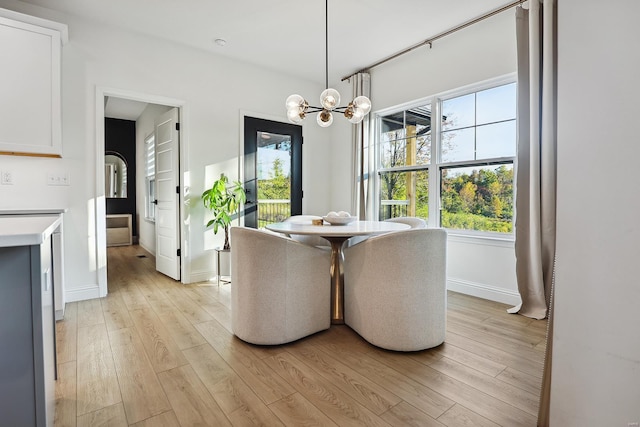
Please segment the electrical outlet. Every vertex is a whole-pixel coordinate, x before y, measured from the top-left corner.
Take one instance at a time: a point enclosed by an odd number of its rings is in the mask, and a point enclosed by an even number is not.
[[[8,171],[2,171],[0,174],[0,180],[2,185],[13,185],[13,179],[12,172]]]

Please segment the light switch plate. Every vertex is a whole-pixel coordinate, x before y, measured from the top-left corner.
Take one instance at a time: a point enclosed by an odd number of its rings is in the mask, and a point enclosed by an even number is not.
[[[47,185],[54,186],[66,186],[70,185],[69,178],[69,174],[66,172],[49,172],[47,175]]]

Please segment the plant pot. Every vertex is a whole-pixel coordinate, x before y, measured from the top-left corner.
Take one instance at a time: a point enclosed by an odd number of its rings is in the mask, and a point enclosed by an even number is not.
[[[223,282],[229,283],[231,275],[231,253],[229,249],[224,249],[217,247],[219,248],[215,248],[216,254],[216,271],[217,279],[218,283]]]

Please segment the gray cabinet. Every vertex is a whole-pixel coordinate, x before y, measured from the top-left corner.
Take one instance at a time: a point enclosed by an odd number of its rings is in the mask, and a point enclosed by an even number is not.
[[[55,407],[55,380],[56,374],[52,239],[50,234],[41,244],[0,247],[0,424],[10,426],[52,426]]]

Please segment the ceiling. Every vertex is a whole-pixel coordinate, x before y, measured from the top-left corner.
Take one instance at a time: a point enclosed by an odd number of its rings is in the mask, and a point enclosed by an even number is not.
[[[105,97],[105,117],[110,118],[121,119],[135,121],[138,119],[148,104],[147,103],[113,97]]]
[[[25,2],[197,48],[324,84],[325,76],[325,2],[321,0],[102,0],[22,0]],[[329,85],[334,84],[342,78],[391,55],[449,29],[510,3],[506,0],[329,0]],[[227,41],[223,47],[213,41],[219,37]]]

